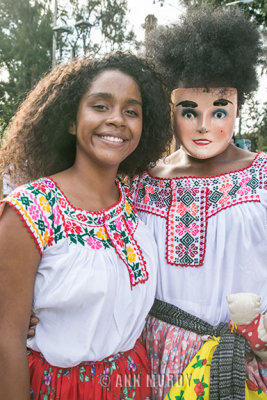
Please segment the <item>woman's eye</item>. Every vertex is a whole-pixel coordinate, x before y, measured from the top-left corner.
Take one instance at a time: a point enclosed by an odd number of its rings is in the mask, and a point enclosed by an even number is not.
[[[213,112],[213,116],[217,119],[222,119],[226,117],[227,113],[225,110],[215,110],[217,111]]]
[[[139,115],[138,112],[132,109],[128,109],[127,111],[126,109],[126,113],[131,116],[138,116]]]
[[[182,112],[182,116],[187,119],[192,119],[197,116],[197,113],[193,110],[183,109]]]
[[[105,105],[101,104],[96,104],[92,105],[92,107],[93,108],[99,111],[103,111],[107,109],[107,107]]]

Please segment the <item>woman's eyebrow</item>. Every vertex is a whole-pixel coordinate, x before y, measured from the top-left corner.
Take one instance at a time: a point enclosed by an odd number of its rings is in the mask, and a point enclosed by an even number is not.
[[[106,98],[110,99],[114,97],[109,93],[105,92],[95,92],[97,93],[92,93],[88,95],[88,98],[92,97],[95,98],[101,97],[102,98]]]
[[[182,101],[176,104],[176,106],[177,108],[180,104],[183,107],[189,107],[194,108],[198,107],[198,104],[196,102],[187,100],[183,100],[185,101]]]
[[[229,103],[233,104],[231,101],[223,98],[221,99],[217,99],[219,100],[214,101],[213,105],[216,106],[225,106]]]
[[[114,97],[111,93],[105,92],[95,92],[97,93],[92,93],[88,95],[88,98],[103,98],[110,99],[110,100],[114,98]],[[140,105],[142,108],[142,102],[136,99],[132,98],[128,98],[126,101],[127,104],[133,104]]]

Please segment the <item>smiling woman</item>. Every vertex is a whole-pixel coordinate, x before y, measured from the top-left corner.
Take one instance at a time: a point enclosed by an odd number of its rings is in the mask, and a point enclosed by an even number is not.
[[[4,172],[11,164],[10,178],[23,183],[29,179],[35,179],[20,186],[1,202],[0,235],[0,336],[11,329],[7,339],[0,342],[0,398],[22,400],[43,398],[67,400],[109,400],[135,398],[139,400],[150,399],[151,389],[148,385],[149,363],[144,347],[139,339],[155,294],[157,259],[156,247],[147,227],[139,220],[127,184],[117,176],[142,171],[157,160],[171,140],[168,102],[161,83],[152,68],[143,60],[131,54],[117,53],[97,60],[73,60],[67,64],[58,66],[36,86],[22,105],[13,120],[0,156]],[[28,357],[26,353],[26,335],[32,306],[39,321],[35,337],[27,340]],[[121,377],[127,377],[118,386]]]

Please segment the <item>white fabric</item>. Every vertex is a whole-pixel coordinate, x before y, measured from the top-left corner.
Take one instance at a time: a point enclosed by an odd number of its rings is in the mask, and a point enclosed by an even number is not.
[[[147,240],[149,233],[144,224],[140,221],[134,237],[140,245],[147,263],[149,279],[145,284],[138,284],[131,290],[127,268],[113,249],[99,250],[88,249],[80,245],[69,244],[66,238],[44,252],[37,274],[34,291],[34,311],[41,322],[37,325],[35,338],[28,340],[27,346],[35,350],[41,352],[50,364],[61,367],[70,367],[78,364],[83,361],[97,361],[121,351],[132,349],[144,326],[145,320],[154,300],[156,281],[156,268],[157,264],[155,243],[151,240]]]
[[[140,217],[152,231],[158,247],[159,263],[156,298],[174,305],[214,325],[228,321],[230,316],[226,299],[226,295],[239,292],[252,292],[258,294],[261,298],[261,311],[267,310],[267,190],[259,190],[261,202],[248,202],[235,205],[220,211],[208,219],[204,265],[198,267],[169,265],[166,260],[166,219],[147,212],[139,212]]]
[[[6,202],[19,213],[33,237],[42,256],[35,280],[34,291],[33,310],[40,321],[37,326],[35,336],[27,341],[27,347],[42,353],[50,364],[60,367],[72,367],[84,361],[98,361],[122,351],[126,351],[133,348],[143,329],[146,317],[154,301],[156,286],[157,265],[158,263],[156,245],[148,228],[139,219],[132,205],[132,200],[129,196],[129,188],[123,183],[117,182],[120,193],[120,200],[109,209],[98,212],[91,212],[75,208],[69,203],[64,194],[51,178],[42,178],[18,188],[2,201],[1,209]]]

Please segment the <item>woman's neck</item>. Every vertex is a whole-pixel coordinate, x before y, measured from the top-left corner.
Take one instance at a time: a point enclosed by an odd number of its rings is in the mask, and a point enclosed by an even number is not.
[[[77,208],[81,208],[90,211],[100,211],[108,208],[114,204],[119,200],[120,193],[116,184],[117,168],[105,168],[105,170],[93,169],[85,169],[78,163],[76,163],[68,169],[53,175],[52,177],[62,190],[72,205]]]

